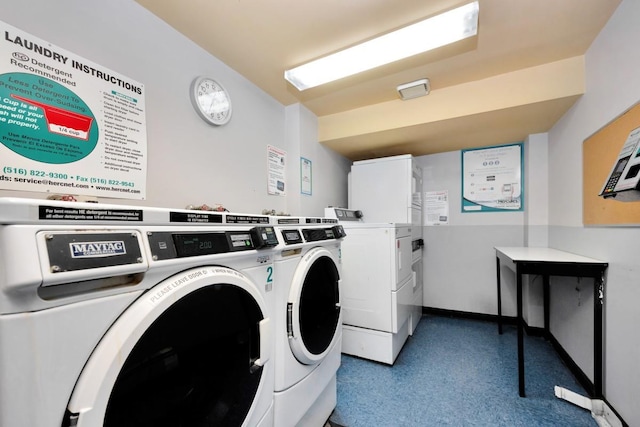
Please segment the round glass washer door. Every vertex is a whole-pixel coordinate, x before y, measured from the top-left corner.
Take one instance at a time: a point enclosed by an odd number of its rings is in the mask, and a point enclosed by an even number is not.
[[[112,326],[96,348],[82,372],[69,403],[65,420],[66,425],[118,427],[138,426],[241,426],[254,408],[254,402],[261,384],[264,363],[268,360],[269,345],[261,337],[268,337],[269,320],[264,318],[264,300],[247,277],[234,270],[222,267],[203,267],[186,271],[167,279],[150,289],[131,305]],[[189,285],[173,286],[181,282]]]
[[[314,364],[320,362],[331,349],[339,337],[339,329],[341,325],[340,275],[336,258],[330,251],[322,247],[312,249],[303,256],[294,274],[291,286],[288,303],[288,330],[290,347],[297,360],[305,364]]]

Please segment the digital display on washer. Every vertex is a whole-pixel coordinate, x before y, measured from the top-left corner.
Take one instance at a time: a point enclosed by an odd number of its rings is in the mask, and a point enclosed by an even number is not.
[[[189,233],[187,234],[174,234],[173,238],[176,249],[177,257],[185,257],[230,252],[229,244],[225,233]]]
[[[299,231],[300,230],[293,229],[295,230],[282,230],[282,234],[286,244],[290,244],[303,243],[302,237]]]

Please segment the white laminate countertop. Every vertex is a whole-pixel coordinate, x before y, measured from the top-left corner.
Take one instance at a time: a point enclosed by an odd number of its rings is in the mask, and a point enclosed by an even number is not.
[[[585,264],[607,264],[607,262],[556,249],[544,247],[495,247],[496,253],[515,262],[537,261],[544,262],[584,263]]]

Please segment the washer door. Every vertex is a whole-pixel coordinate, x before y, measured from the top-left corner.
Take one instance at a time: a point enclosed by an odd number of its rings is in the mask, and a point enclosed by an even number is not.
[[[265,301],[250,280],[240,272],[224,267],[202,267],[185,271],[163,281],[146,292],[121,315],[105,335],[87,362],[70,399],[65,420],[66,425],[89,426],[241,426],[253,409],[255,398],[260,388],[264,363],[269,359],[270,349],[269,319],[264,318]]]
[[[305,364],[315,364],[322,360],[339,338],[338,332],[341,325],[340,277],[336,259],[332,253],[324,248],[318,247],[311,250],[303,256],[296,270],[292,282],[287,307],[287,327],[290,347],[297,360]]]

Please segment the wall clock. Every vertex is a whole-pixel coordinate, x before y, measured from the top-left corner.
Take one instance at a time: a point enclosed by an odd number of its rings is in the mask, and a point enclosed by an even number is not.
[[[192,104],[202,119],[212,125],[220,126],[226,124],[230,120],[232,112],[232,106],[230,96],[223,86],[212,78],[200,76],[192,81],[190,93]]]

